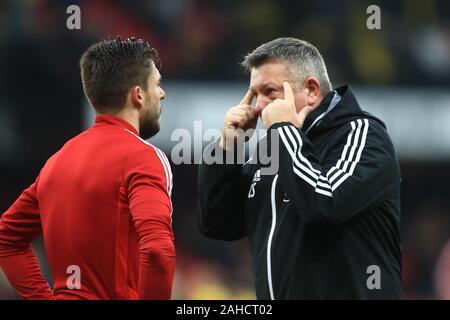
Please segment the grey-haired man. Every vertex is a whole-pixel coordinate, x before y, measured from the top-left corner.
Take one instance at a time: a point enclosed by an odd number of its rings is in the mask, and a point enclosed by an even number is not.
[[[398,299],[402,297],[400,227],[400,170],[393,145],[382,121],[361,109],[349,86],[332,89],[323,58],[317,49],[308,42],[292,38],[280,38],[262,45],[246,56],[243,65],[250,73],[250,88],[239,105],[230,109],[225,116],[223,135],[215,146],[223,149],[224,154],[236,147],[238,129],[253,129],[260,118],[268,132],[265,142],[270,146],[277,142],[278,171],[274,175],[261,174],[264,165],[260,162],[242,164],[202,164],[199,171],[199,223],[202,234],[211,238],[230,241],[248,237],[250,242],[256,291],[258,299]],[[256,106],[251,105],[256,97]]]

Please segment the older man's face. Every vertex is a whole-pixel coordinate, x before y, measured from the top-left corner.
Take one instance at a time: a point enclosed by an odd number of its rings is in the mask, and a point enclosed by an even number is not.
[[[252,69],[251,74],[250,87],[256,98],[256,109],[259,114],[268,104],[277,99],[284,99],[283,81],[289,81],[294,93],[297,112],[307,106],[307,89],[303,85],[300,89],[297,84],[293,82],[283,61],[271,59],[260,66]]]

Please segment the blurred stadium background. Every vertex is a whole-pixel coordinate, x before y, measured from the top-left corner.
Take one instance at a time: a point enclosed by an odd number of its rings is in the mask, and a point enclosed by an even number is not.
[[[396,145],[402,167],[402,226],[404,290],[406,299],[450,299],[450,189],[447,185],[450,179],[450,2],[446,0],[340,1],[250,0],[242,1],[220,0],[107,0],[2,0],[0,4],[0,214],[13,202],[23,189],[31,183],[45,161],[69,139],[91,124],[92,114],[83,96],[78,66],[79,55],[92,43],[111,35],[134,36],[146,39],[158,50],[162,59],[163,87],[166,91],[161,132],[153,141],[170,155],[174,143],[170,133],[177,128],[192,128],[194,120],[202,120],[205,128],[221,127],[225,109],[237,103],[248,85],[248,77],[238,65],[244,55],[262,43],[281,36],[291,36],[308,40],[317,46],[324,56],[333,86],[348,83],[354,88],[362,106],[384,119]],[[177,267],[173,299],[254,299],[254,294],[247,240],[231,243],[208,240],[199,235],[196,223],[196,165],[173,165],[174,179],[173,201],[177,256]],[[366,29],[366,9],[371,3],[381,7],[382,30]],[[66,7],[75,3],[81,7],[81,30],[66,29]],[[0,299],[18,299],[0,270]],[[47,278],[51,282],[41,238],[34,245]]]

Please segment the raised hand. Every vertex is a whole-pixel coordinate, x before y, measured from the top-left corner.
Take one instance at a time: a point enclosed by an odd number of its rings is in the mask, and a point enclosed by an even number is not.
[[[224,126],[222,134],[222,138],[220,142],[220,146],[226,149],[230,148],[232,144],[236,142],[238,136],[249,129],[255,129],[257,124],[258,116],[254,108],[251,106],[254,96],[253,92],[249,89],[248,91],[241,101],[240,104],[229,109],[225,116],[224,122]]]
[[[262,110],[261,117],[263,121],[265,128],[268,128],[275,123],[284,122],[290,122],[298,128],[302,127],[305,119],[308,115],[313,109],[308,106],[303,108],[297,113],[296,109],[294,93],[288,81],[283,81],[284,95],[284,99],[277,99],[270,103]]]

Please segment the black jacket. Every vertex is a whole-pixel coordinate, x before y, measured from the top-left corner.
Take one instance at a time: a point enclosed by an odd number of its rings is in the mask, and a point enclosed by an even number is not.
[[[262,164],[201,165],[199,171],[199,223],[201,231],[207,237],[230,241],[248,236],[250,242],[257,299],[397,299],[402,297],[400,227],[400,171],[395,151],[384,124],[377,118],[361,110],[350,88],[345,85],[329,93],[322,102],[306,119],[302,131],[289,123],[278,123],[271,126],[279,140],[279,169],[276,175],[261,175]],[[267,138],[270,147],[273,138],[268,134]]]

